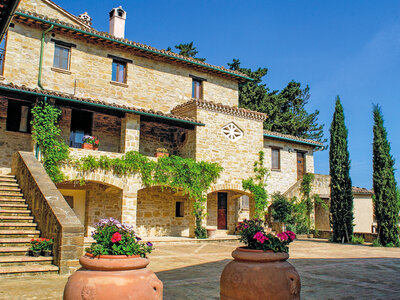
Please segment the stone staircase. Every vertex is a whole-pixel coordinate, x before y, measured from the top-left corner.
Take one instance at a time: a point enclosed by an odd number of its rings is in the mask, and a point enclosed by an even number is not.
[[[36,224],[26,203],[20,188],[14,176],[10,175],[0,175],[0,277],[10,277],[31,274],[45,274],[58,272],[58,267],[52,264],[53,257],[37,257],[25,256],[29,247],[29,243],[32,238],[38,238],[41,234],[36,228]]]

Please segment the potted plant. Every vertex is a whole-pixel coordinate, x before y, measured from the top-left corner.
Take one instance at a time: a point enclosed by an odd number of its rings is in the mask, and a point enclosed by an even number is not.
[[[168,157],[169,155],[169,151],[165,148],[157,148],[155,154],[154,154],[156,158],[157,158],[161,157],[166,156]]]
[[[85,135],[82,139],[83,142],[82,147],[84,149],[93,150],[97,151],[100,144],[99,139],[93,136],[87,135]]]
[[[232,252],[233,260],[223,270],[220,281],[220,299],[244,299],[248,300],[259,299],[300,299],[300,278],[294,267],[286,261],[289,257],[288,253],[289,249],[288,246],[295,238],[295,234],[290,231],[283,232],[275,236],[264,231],[264,222],[259,219],[241,221],[237,227],[240,234],[240,241],[245,243],[246,247],[239,247]]]
[[[42,240],[44,239],[31,239],[30,243],[30,247],[28,250],[28,255],[36,257],[38,257],[41,255],[41,251],[43,246]]]
[[[43,239],[42,244],[41,255],[47,257],[52,256],[53,245],[54,243],[53,239]]]
[[[112,218],[100,220],[96,225],[91,237],[96,241],[88,248],[86,248],[86,254],[80,258],[81,269],[77,270],[69,279],[64,290],[64,300],[79,299],[97,299],[95,295],[101,295],[101,299],[162,299],[163,286],[161,281],[157,277],[147,266],[150,260],[145,255],[152,252],[153,246],[150,242],[144,243],[141,240],[135,233],[132,227],[126,223],[122,223]]]

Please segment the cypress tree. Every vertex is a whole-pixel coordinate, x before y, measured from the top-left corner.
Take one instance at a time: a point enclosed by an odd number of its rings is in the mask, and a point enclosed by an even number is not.
[[[398,229],[399,211],[398,202],[396,192],[396,184],[394,176],[394,160],[390,153],[390,144],[387,139],[387,133],[383,123],[384,123],[380,107],[375,104],[373,111],[374,118],[373,135],[373,180],[374,198],[375,212],[378,230],[378,240],[381,245],[385,246],[389,244],[394,245],[399,245]]]
[[[330,205],[330,223],[333,231],[332,240],[334,242],[350,242],[352,237],[353,229],[353,205],[352,182],[349,174],[350,168],[350,164],[348,148],[348,131],[345,125],[343,109],[339,96],[337,96],[335,110],[330,130],[330,143],[329,158],[331,182],[330,187],[331,202]]]

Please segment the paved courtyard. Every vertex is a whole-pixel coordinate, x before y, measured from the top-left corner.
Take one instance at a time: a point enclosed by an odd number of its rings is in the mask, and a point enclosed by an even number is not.
[[[300,273],[302,284],[302,299],[400,299],[400,248],[376,248],[359,245],[340,245],[314,240],[303,240],[292,243],[290,249],[290,261]],[[239,243],[235,241],[221,242],[193,243],[172,245],[168,244],[160,244],[150,256],[151,260],[150,266],[164,283],[164,299],[219,299],[219,277],[224,267],[231,258],[230,253]],[[45,276],[14,278],[0,278],[0,299],[61,299],[64,286],[67,280],[66,276],[51,275]]]

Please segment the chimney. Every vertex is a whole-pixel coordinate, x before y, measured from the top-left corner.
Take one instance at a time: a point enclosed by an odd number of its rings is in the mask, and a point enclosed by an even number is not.
[[[126,13],[122,8],[120,5],[118,8],[113,8],[110,12],[109,14],[110,16],[109,33],[114,36],[120,38],[124,38],[125,29]]]

